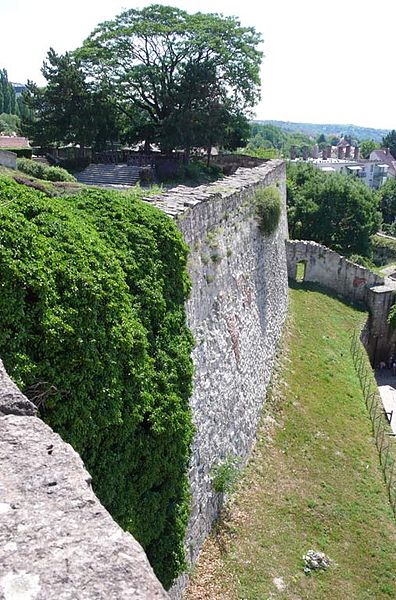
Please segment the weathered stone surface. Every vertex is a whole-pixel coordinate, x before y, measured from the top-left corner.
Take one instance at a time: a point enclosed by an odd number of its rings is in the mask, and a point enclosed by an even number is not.
[[[351,302],[361,304],[366,302],[368,291],[372,286],[384,284],[384,278],[364,267],[350,261],[336,252],[322,245],[312,241],[292,240],[286,242],[288,267],[288,276],[292,279],[296,279],[297,265],[300,261],[305,263],[305,271],[304,282],[316,282],[329,289]]]
[[[205,538],[218,514],[222,499],[213,489],[213,468],[229,457],[239,457],[243,465],[250,454],[273,365],[278,340],[281,334],[287,310],[287,274],[285,248],[287,229],[285,201],[285,172],[283,161],[272,161],[253,169],[239,169],[235,175],[207,186],[179,192],[177,197],[181,207],[190,194],[202,201],[191,210],[184,209],[176,221],[191,250],[189,265],[193,283],[191,296],[187,305],[188,322],[196,341],[193,357],[195,368],[194,384],[191,402],[196,430],[190,472],[192,499],[190,523],[186,543],[189,560],[193,563]],[[253,192],[268,185],[277,185],[283,200],[282,218],[276,233],[266,237],[259,232]],[[180,598],[186,578],[181,577],[172,589],[171,597]],[[174,198],[172,189],[163,200],[165,206]]]
[[[191,401],[196,429],[190,472],[192,499],[191,515],[186,544],[189,559],[193,562],[205,537],[218,514],[221,498],[212,488],[212,469],[229,456],[237,456],[244,462],[250,453],[287,310],[287,280],[285,246],[287,227],[285,203],[285,169],[282,161],[272,161],[253,169],[239,169],[235,175],[210,185],[191,189],[182,186],[162,196],[148,199],[174,218],[191,249],[190,270],[193,282],[192,294],[187,306],[188,320],[196,340],[193,356],[195,366],[194,389]],[[100,504],[90,488],[90,478],[77,454],[34,415],[35,409],[0,370],[0,600],[55,600],[122,599],[152,600],[168,597],[156,579],[141,548],[133,538],[118,527]],[[260,233],[255,212],[254,190],[268,185],[278,185],[283,201],[282,219],[276,232],[266,238]],[[173,597],[179,597],[186,577],[182,577],[173,588]]]
[[[37,410],[34,404],[29,401],[21,392],[19,389],[9,377],[6,372],[2,361],[0,359],[0,414],[28,415],[33,416],[36,414]]]
[[[312,241],[290,240],[286,242],[288,269],[288,276],[292,279],[296,279],[297,267],[298,262],[305,262],[305,270],[304,281],[318,283],[324,287],[331,290],[350,302],[365,305],[369,311],[369,317],[362,333],[361,338],[369,356],[372,366],[377,367],[380,361],[387,361],[390,354],[396,352],[396,330],[388,324],[389,311],[394,302],[396,287],[396,282],[392,277],[384,278],[363,266],[353,263],[344,257],[324,246]]]
[[[0,600],[127,600],[160,600],[168,597],[157,580],[141,547],[130,534],[123,532],[99,502],[90,486],[91,479],[77,453],[37,417],[9,415],[0,416]],[[0,390],[12,388],[5,372],[1,370]]]

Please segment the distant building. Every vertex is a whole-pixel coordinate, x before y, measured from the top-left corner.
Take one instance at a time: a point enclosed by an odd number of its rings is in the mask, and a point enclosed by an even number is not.
[[[14,89],[16,96],[17,97],[21,96],[24,91],[25,91],[27,85],[19,83],[15,83],[11,82],[11,84]]]
[[[370,155],[370,160],[375,161],[380,161],[388,166],[388,177],[396,177],[396,161],[390,153],[388,148],[386,149],[380,149],[372,151]]]
[[[388,177],[388,165],[385,163],[378,160],[361,160],[333,159],[320,159],[311,161],[314,166],[327,173],[336,172],[342,173],[354,177],[356,177],[363,181],[372,189],[378,189],[384,184]]]

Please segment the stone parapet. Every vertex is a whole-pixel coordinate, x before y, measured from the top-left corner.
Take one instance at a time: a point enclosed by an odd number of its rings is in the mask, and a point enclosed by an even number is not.
[[[35,415],[36,409],[23,395],[8,377],[0,360],[0,600],[24,599],[29,600],[165,600],[168,596],[156,578],[142,548],[131,535],[123,531],[99,502],[91,488],[91,478],[77,453]]]

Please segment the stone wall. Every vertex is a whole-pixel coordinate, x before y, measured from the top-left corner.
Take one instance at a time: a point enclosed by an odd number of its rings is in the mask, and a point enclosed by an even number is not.
[[[13,169],[16,169],[16,161],[17,157],[16,153],[8,151],[0,150],[0,165]]]
[[[312,241],[289,240],[286,245],[288,270],[289,278],[296,280],[298,263],[304,263],[305,267],[304,281],[318,283],[349,301],[353,303],[366,303],[368,291],[370,287],[384,284],[384,278],[376,274],[363,266],[355,264],[344,257],[324,246]]]
[[[353,263],[342,256],[326,247],[311,241],[288,240],[286,244],[288,271],[289,278],[296,280],[298,262],[303,262],[305,266],[304,281],[317,283],[341,296],[349,302],[361,304],[368,309],[369,315],[361,336],[362,341],[366,349],[373,367],[377,367],[380,361],[386,361],[391,353],[396,354],[396,330],[391,327],[388,322],[389,311],[395,300],[396,281],[390,277],[385,279],[362,266]]]
[[[190,468],[192,503],[186,546],[189,560],[193,562],[218,513],[222,498],[213,488],[213,469],[229,457],[238,457],[244,464],[251,451],[287,310],[287,276],[285,242],[287,237],[285,169],[283,161],[270,161],[253,169],[239,169],[237,174],[210,185],[193,188],[181,186],[161,196],[147,199],[176,219],[179,227],[191,250],[190,269],[193,284],[191,297],[187,306],[188,321],[196,340],[193,356],[195,366],[194,385],[191,403],[196,431]],[[17,599],[15,590],[27,588],[26,597],[32,600],[68,598],[115,600],[130,598],[145,600],[167,597],[154,575],[141,548],[130,535],[121,531],[95,497],[90,487],[90,478],[77,454],[50,429],[35,416],[35,409],[0,370],[0,512],[1,525],[0,532],[0,600]],[[281,193],[283,208],[280,224],[274,233],[265,237],[259,232],[253,196],[256,189],[275,184]],[[172,590],[173,597],[180,597],[186,578],[182,576]]]
[[[77,453],[36,416],[36,408],[21,393],[8,377],[0,360],[0,600],[51,600],[68,599],[91,600],[95,598],[102,600],[158,600],[168,598],[154,574],[142,548],[131,535],[122,530],[98,501],[91,488],[91,479]]]
[[[182,233],[191,250],[189,265],[192,278],[192,294],[187,306],[188,320],[196,342],[193,356],[195,368],[194,389],[191,401],[196,429],[190,473],[192,500],[191,515],[186,544],[189,560],[193,563],[205,538],[218,514],[222,498],[213,489],[213,469],[229,457],[239,457],[242,463],[247,459],[252,447],[274,360],[275,352],[287,312],[287,273],[285,243],[287,237],[285,169],[282,161],[271,161],[253,169],[239,169],[235,175],[209,185],[191,189],[181,186],[165,195],[150,200],[175,217]],[[267,185],[277,185],[281,194],[283,206],[281,222],[275,233],[265,238],[259,231],[255,214],[254,193],[256,189]],[[185,582],[183,576],[172,589],[172,597],[179,598]]]

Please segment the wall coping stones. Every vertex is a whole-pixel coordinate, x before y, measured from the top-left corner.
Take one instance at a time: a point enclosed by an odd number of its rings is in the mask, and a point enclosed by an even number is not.
[[[191,188],[183,185],[180,185],[165,192],[159,195],[144,198],[144,201],[153,204],[169,216],[175,218],[179,216],[189,209],[201,203],[210,201],[231,196],[237,192],[242,192],[261,183],[266,175],[282,164],[282,160],[277,159],[269,161],[259,166],[252,168],[246,168],[242,167],[238,168],[235,174],[216,181],[211,183]]]

